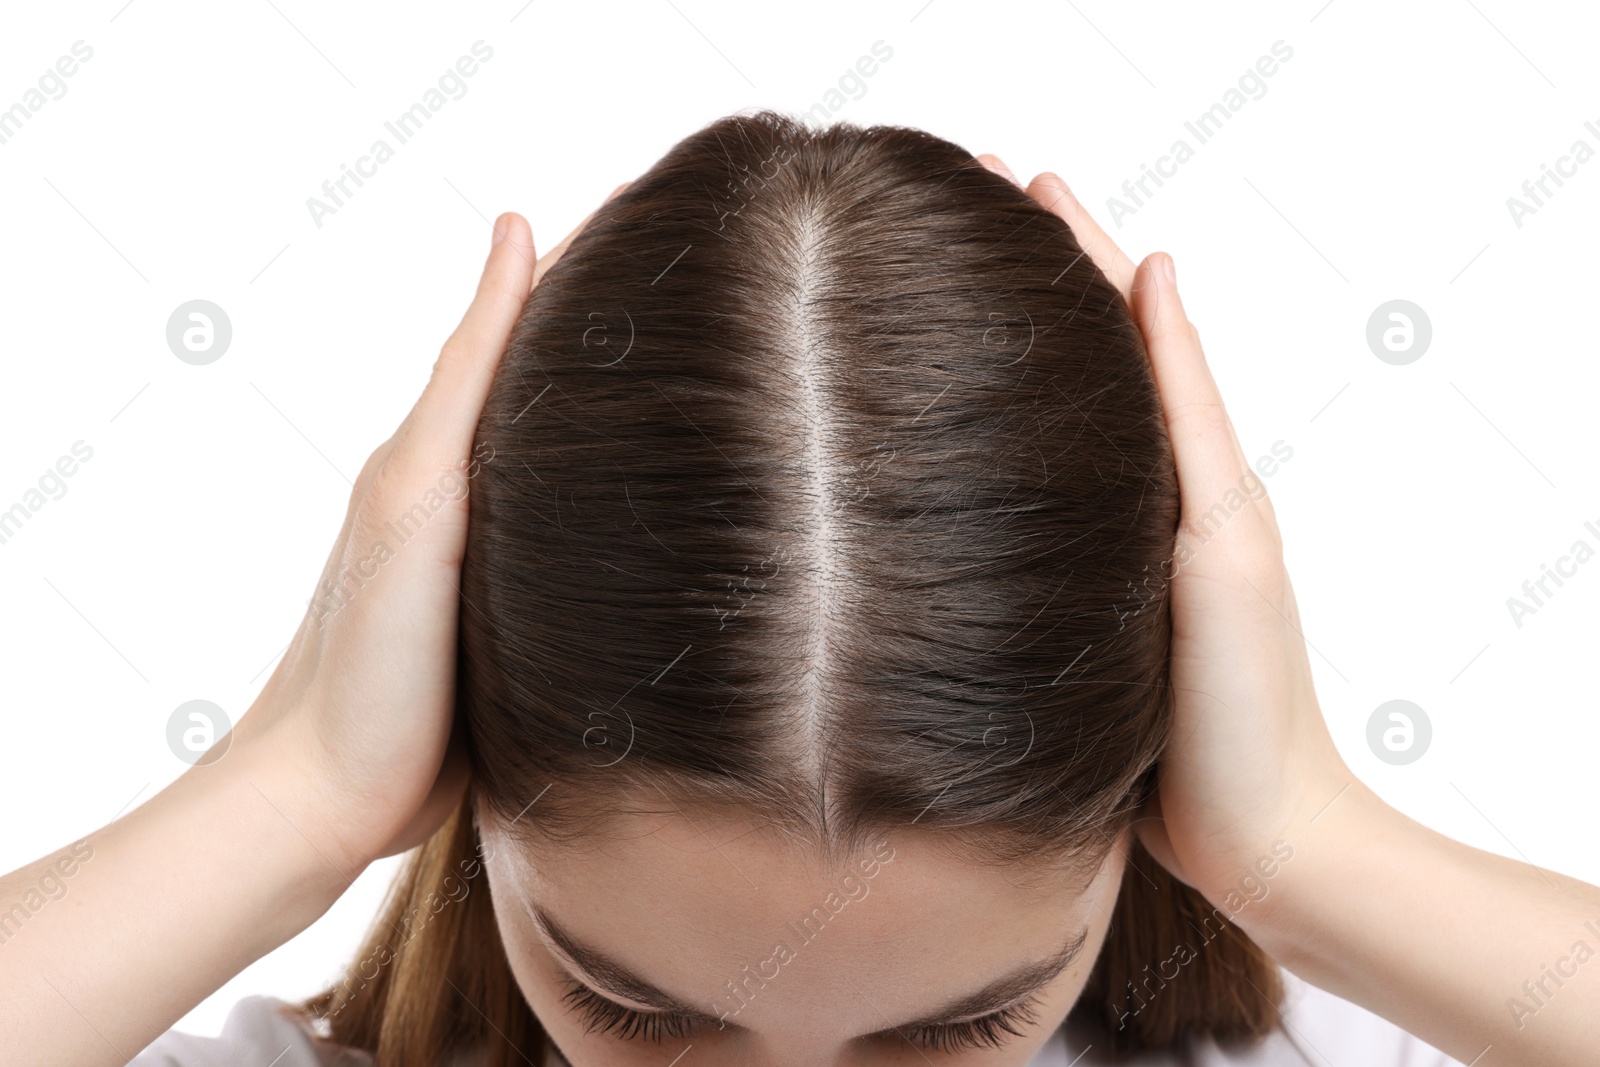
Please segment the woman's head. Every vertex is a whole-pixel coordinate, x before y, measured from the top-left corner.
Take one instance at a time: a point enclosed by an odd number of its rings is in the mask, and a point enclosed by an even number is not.
[[[808,127],[764,113],[719,121],[685,140],[595,215],[529,297],[479,426],[493,457],[476,474],[463,575],[459,707],[473,761],[475,830],[491,849],[494,926],[518,989],[575,1064],[663,1062],[663,1048],[695,1044],[697,1063],[1024,1062],[1088,985],[1100,1019],[1130,1021],[1138,968],[1197,911],[1198,898],[1150,864],[1129,833],[1167,736],[1168,572],[1179,507],[1172,458],[1138,330],[1125,304],[1059,218],[951,143],[909,128]],[[1262,1024],[1213,974],[1133,1024],[1146,1044],[1191,1026],[1241,1034]],[[1209,949],[1219,969],[1265,962],[1234,934]],[[464,812],[442,836],[473,840]]]
[[[1101,852],[1126,820],[1164,739],[1168,626],[1164,580],[1178,518],[1172,458],[1138,330],[1122,300],[1054,215],[954,145],[915,130],[834,128],[819,132],[773,117],[727,119],[686,140],[598,212],[527,301],[479,427],[495,458],[476,477],[463,577],[461,698],[484,800],[508,821],[542,793],[519,827],[533,838],[588,838],[615,812],[663,801],[737,808],[842,856],[889,830],[916,826],[991,861]]]

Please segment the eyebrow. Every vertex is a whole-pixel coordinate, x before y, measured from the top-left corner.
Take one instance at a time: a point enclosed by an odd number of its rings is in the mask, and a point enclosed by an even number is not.
[[[1086,927],[1076,933],[1050,957],[1021,966],[989,983],[974,993],[959,998],[925,1016],[867,1035],[871,1037],[885,1037],[906,1028],[942,1026],[987,1015],[1006,1007],[1043,987],[1064,972],[1080,954],[1088,936]]]
[[[589,978],[596,989],[646,1005],[653,1009],[680,1015],[727,1029],[744,1029],[736,1024],[726,1023],[717,1015],[691,1006],[686,1002],[662,990],[598,950],[583,944],[571,936],[544,910],[535,905],[525,908],[543,934]]]
[[[970,994],[964,995],[923,1016],[861,1036],[865,1039],[887,1038],[909,1028],[936,1027],[979,1018],[1009,1006],[1053,981],[1079,957],[1089,934],[1086,926],[1047,958],[1020,966]],[[656,986],[604,954],[572,937],[546,912],[535,905],[526,909],[543,934],[587,976],[596,990],[727,1030],[745,1029],[718,1015],[693,1006]]]

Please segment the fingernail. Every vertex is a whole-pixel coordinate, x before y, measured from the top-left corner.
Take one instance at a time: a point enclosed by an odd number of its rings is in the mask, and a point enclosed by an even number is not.
[[[1052,181],[1060,185],[1065,192],[1070,195],[1075,195],[1065,181],[1058,175],[1053,172],[1045,172],[1044,177],[1048,180]]]
[[[508,228],[508,220],[506,216],[502,215],[496,219],[493,228],[491,247],[497,245],[503,241],[506,235]]]
[[[1175,286],[1176,281],[1175,274],[1175,263],[1173,257],[1169,254],[1164,254],[1163,257],[1162,267],[1163,273],[1168,283]]]

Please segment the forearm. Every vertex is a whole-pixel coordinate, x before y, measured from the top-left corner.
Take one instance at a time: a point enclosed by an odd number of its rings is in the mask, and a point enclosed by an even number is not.
[[[1600,1044],[1600,888],[1473,848],[1434,832],[1389,807],[1358,781],[1319,815],[1294,829],[1295,862],[1286,866],[1266,905],[1240,917],[1242,926],[1289,969],[1309,981],[1388,1018],[1465,1063],[1481,1067],[1535,1067],[1592,1063]]]
[[[292,780],[256,751],[236,748],[215,764],[192,769],[151,800],[115,823],[89,835],[74,853],[71,846],[0,879],[0,934],[0,1064],[122,1065],[240,970],[293,936],[325,912],[358,871],[335,869],[341,858],[326,857],[292,824],[301,804]],[[44,881],[48,888],[66,887],[55,900],[39,894],[40,884],[60,856],[71,856],[69,879]]]

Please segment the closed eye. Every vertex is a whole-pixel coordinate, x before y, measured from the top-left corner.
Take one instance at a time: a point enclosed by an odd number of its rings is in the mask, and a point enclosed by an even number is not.
[[[646,1040],[660,1043],[664,1038],[684,1038],[702,1024],[700,1020],[670,1012],[643,1012],[629,1008],[599,994],[584,984],[568,978],[564,983],[568,989],[562,999],[583,1021],[587,1033],[609,1034],[621,1040]]]
[[[618,1040],[660,1042],[667,1039],[679,1039],[718,1028],[700,1018],[667,1011],[641,1011],[624,1006],[574,979],[566,979],[563,1001],[582,1020],[586,1033],[609,1035]],[[920,1024],[893,1031],[901,1041],[932,1052],[999,1047],[1037,1023],[1038,997],[1030,996],[1017,1003],[973,1019],[950,1023]]]
[[[1038,1022],[1037,1011],[1039,1004],[1037,996],[1030,996],[1014,1004],[971,1020],[939,1024],[924,1024],[908,1028],[900,1034],[908,1043],[933,1051],[953,1051],[963,1049],[1000,1048],[1012,1037],[1019,1037]]]

